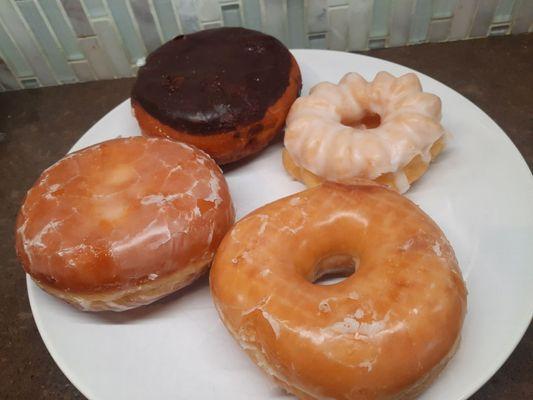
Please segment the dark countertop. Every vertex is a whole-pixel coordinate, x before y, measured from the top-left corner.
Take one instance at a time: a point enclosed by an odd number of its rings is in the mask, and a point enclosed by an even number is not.
[[[0,138],[0,250],[4,278],[0,280],[0,399],[83,399],[81,395],[60,371],[47,352],[34,323],[27,298],[25,278],[14,252],[13,228],[15,217],[24,194],[31,186],[42,170],[61,158],[82,134],[95,122],[128,96],[133,79],[122,79],[12,92],[0,93],[0,131],[7,134]],[[521,152],[529,166],[533,169],[533,50],[533,34],[378,50],[367,54],[396,62],[426,73],[468,97],[498,123],[509,136]],[[533,398],[533,330],[530,325],[526,335],[498,373],[470,399],[476,400],[513,400]]]

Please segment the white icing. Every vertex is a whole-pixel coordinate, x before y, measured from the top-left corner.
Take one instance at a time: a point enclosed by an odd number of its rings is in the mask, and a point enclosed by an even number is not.
[[[366,81],[359,75],[355,73],[346,74],[338,84],[319,84],[312,89],[309,95],[297,99],[288,115],[284,142],[287,150],[296,164],[328,180],[349,183],[359,177],[374,179],[383,174],[400,170],[419,154],[426,162],[430,159],[429,148],[446,133],[440,123],[440,101],[437,96],[422,92],[418,78],[412,73],[396,78],[385,72],[379,72],[371,83]],[[363,127],[352,128],[341,123],[342,119],[359,120],[364,114],[366,109],[379,114],[381,118],[381,125],[370,130]],[[404,191],[409,187],[400,176],[397,186]]]

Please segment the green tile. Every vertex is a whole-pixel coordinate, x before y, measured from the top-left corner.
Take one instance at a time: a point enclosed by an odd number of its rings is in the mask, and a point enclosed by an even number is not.
[[[40,86],[40,85],[37,79],[33,78],[29,78],[27,79],[23,79],[22,78],[21,83],[25,89],[30,89],[39,88]]]
[[[14,73],[19,77],[32,76],[33,72],[31,68],[28,64],[26,60],[15,45],[5,30],[1,22],[0,23],[0,51],[3,53],[4,57],[11,67]]]
[[[388,35],[389,29],[389,20],[390,0],[374,0],[373,10],[372,17],[372,23],[370,33],[370,37],[382,37]]]
[[[492,36],[501,36],[509,34],[510,28],[510,23],[504,23],[500,24],[496,24],[491,26],[489,30],[489,35]]]
[[[414,11],[414,14],[412,18],[412,22],[409,40],[410,43],[417,43],[424,42],[427,36],[429,25],[432,14],[432,2],[427,0],[417,0]]]
[[[77,80],[74,73],[68,64],[66,59],[62,51],[58,46],[47,25],[44,19],[33,1],[20,1],[16,3],[23,16],[27,22],[42,50],[60,82],[65,83],[75,82]]]
[[[304,48],[308,47],[305,27],[304,22],[305,19],[304,0],[291,0],[287,2],[287,10],[289,25],[288,23],[289,44],[290,48]]]
[[[133,24],[132,18],[124,0],[112,0],[107,3],[114,19],[123,42],[125,45],[129,54],[131,63],[134,64],[140,59],[144,58],[146,54],[146,51],[138,34]]]
[[[60,9],[56,0],[39,0],[39,3],[50,25],[62,47],[65,54],[68,60],[72,61],[84,59],[84,56],[78,47],[76,38],[72,29],[69,25]]]
[[[368,48],[371,49],[377,49],[386,47],[387,41],[386,43],[386,38],[369,38],[368,43]]]
[[[243,6],[244,24],[245,27],[250,29],[261,30],[262,25],[261,20],[260,0],[243,0],[242,5]]]
[[[43,86],[53,85],[57,84],[57,80],[49,64],[35,40],[26,26],[13,2],[0,0],[0,15],[6,30],[10,35],[20,51],[24,56],[26,60],[33,70],[35,75]]]
[[[439,19],[444,18],[451,18],[457,3],[457,0],[433,0],[433,18]]]
[[[222,16],[224,22],[224,26],[237,27],[243,26],[242,25],[240,8],[238,4],[228,4],[221,6]]]
[[[87,37],[94,36],[93,30],[83,7],[80,0],[60,0],[66,13],[75,32],[78,37]]]
[[[183,32],[184,33],[192,33],[200,30],[200,24],[196,7],[194,0],[175,0],[176,4],[176,9],[178,10],[179,18]]]
[[[493,23],[497,23],[508,22],[512,20],[513,9],[515,5],[515,0],[500,0],[494,12]],[[533,3],[531,6],[533,7]]]
[[[161,29],[163,36],[164,41],[167,41],[175,37],[181,33],[177,23],[175,14],[170,0],[153,0],[154,6]]]
[[[104,0],[83,0],[83,2],[87,11],[88,15],[92,18],[99,18],[106,17],[108,14],[107,9],[103,1]]]
[[[326,34],[316,34],[312,35],[308,36],[309,43],[309,47],[313,49],[325,49],[327,44],[326,39]]]
[[[12,90],[19,89],[20,86],[15,77],[9,68],[0,55],[0,82],[6,90]]]
[[[150,52],[151,52],[158,48],[162,44],[151,9],[150,9],[148,0],[130,0],[131,7],[134,15],[137,21],[137,24],[146,48]]]

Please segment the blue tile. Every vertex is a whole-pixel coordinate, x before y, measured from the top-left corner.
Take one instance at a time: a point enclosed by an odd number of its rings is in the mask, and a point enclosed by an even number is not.
[[[427,36],[429,25],[432,14],[432,5],[431,1],[423,0],[417,0],[415,7],[414,14],[412,18],[412,23],[410,32],[409,43],[417,43],[424,42]]]
[[[79,0],[61,0],[64,9],[70,21],[72,26],[78,37],[85,37],[94,35],[92,28],[85,12]]]
[[[244,24],[245,27],[250,29],[261,30],[262,27],[261,16],[260,0],[243,0],[242,5],[243,6]]]
[[[104,0],[83,0],[86,9],[89,16],[94,19],[99,18],[106,17],[108,14],[106,7],[103,1]]]
[[[374,0],[374,3],[372,17],[372,23],[370,33],[370,37],[382,37],[388,35],[389,31],[389,20],[390,0]]]
[[[140,33],[145,45],[146,49],[151,52],[158,48],[162,43],[156,26],[155,21],[149,6],[148,0],[130,0],[133,13],[137,21]]]
[[[163,36],[164,41],[168,41],[181,33],[177,23],[172,4],[170,0],[154,0],[153,2],[154,6],[161,29]]]
[[[191,33],[200,30],[200,24],[198,16],[194,2],[194,0],[177,0],[176,3],[183,33]]]
[[[304,0],[291,0],[287,2],[287,17],[289,22],[288,26],[289,46],[291,48],[304,48],[308,47],[308,44],[304,22],[305,19]]]
[[[123,42],[125,44],[130,57],[130,61],[133,65],[140,59],[144,58],[146,54],[146,51],[142,42],[135,28],[129,11],[124,0],[112,0],[107,3],[114,19]]]
[[[4,57],[11,66],[13,70],[14,74],[20,77],[31,76],[33,75],[33,71],[8,35],[1,23],[0,24],[0,50],[3,54]]]
[[[58,46],[38,9],[33,1],[19,1],[17,4],[19,9],[26,20],[33,33],[35,38],[41,47],[56,75],[60,82],[65,83],[71,83],[77,80],[74,73],[68,64],[66,59],[62,51]]]
[[[238,27],[242,26],[241,15],[240,8],[238,4],[229,4],[221,6],[222,16],[224,22],[224,26],[229,26]]]
[[[68,60],[74,61],[84,59],[84,56],[78,46],[76,38],[72,29],[69,25],[60,9],[56,0],[39,0],[39,3],[48,21],[50,26],[55,33]]]
[[[40,86],[40,85],[37,79],[33,78],[26,78],[28,79],[23,79],[22,78],[21,83],[25,89],[30,89],[39,88]]]
[[[513,9],[515,5],[515,0],[500,0],[494,12],[494,17],[492,22],[495,23],[508,22],[512,20]]]

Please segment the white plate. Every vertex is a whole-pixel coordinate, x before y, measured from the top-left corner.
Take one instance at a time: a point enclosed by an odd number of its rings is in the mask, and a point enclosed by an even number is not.
[[[443,125],[455,136],[450,145],[431,167],[427,173],[408,193],[408,197],[420,205],[441,227],[454,247],[469,289],[468,310],[459,351],[439,378],[421,398],[436,400],[466,399],[494,374],[516,346],[532,318],[533,294],[533,179],[527,165],[506,135],[487,115],[461,95],[433,79],[419,73],[424,89],[441,97],[443,104]],[[266,399],[288,397],[260,372],[231,338],[218,318],[210,298],[206,277],[189,288],[153,305],[124,313],[93,314],[80,312],[43,292],[28,278],[28,293],[36,323],[47,348],[63,372],[81,392],[91,399],[214,399]],[[278,142],[248,163],[232,170],[226,174],[239,217],[268,202],[303,189],[302,185],[291,180],[282,168]],[[380,69],[398,75],[412,71],[404,66],[360,55],[316,50],[296,50],[294,54],[303,72],[304,92],[321,80],[336,82],[347,72],[356,71],[371,80]],[[130,111],[129,101],[125,101],[94,125],[74,146],[73,150],[119,136],[139,135],[139,129]]]

